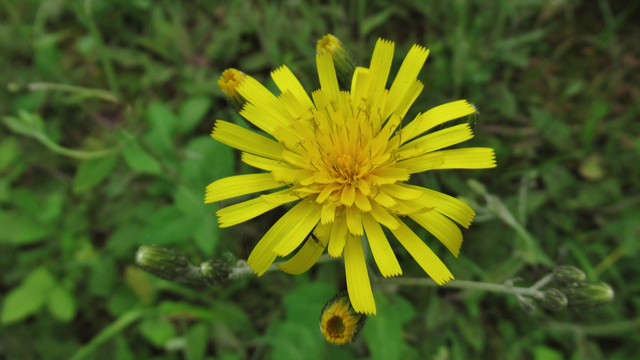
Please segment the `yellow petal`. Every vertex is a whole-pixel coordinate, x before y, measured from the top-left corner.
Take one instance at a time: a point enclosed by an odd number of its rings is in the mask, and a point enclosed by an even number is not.
[[[346,184],[342,190],[341,199],[342,204],[346,205],[346,206],[350,207],[354,202],[356,194],[356,187],[350,184]]]
[[[270,204],[274,204],[281,205],[293,201],[302,199],[299,193],[296,192],[291,188],[275,193],[264,195],[259,196],[265,203]]]
[[[264,111],[251,103],[246,103],[240,112],[240,115],[250,122],[269,134],[274,135],[274,130],[278,127],[283,127],[288,125],[290,121],[283,116]]]
[[[334,221],[336,205],[331,201],[324,201],[321,216],[321,223],[324,224],[329,224],[333,222]]]
[[[371,213],[375,219],[377,221],[383,224],[387,227],[391,229],[395,229],[398,225],[396,219],[390,214],[388,210],[378,203],[373,201]]]
[[[218,141],[242,151],[277,160],[281,159],[284,146],[272,140],[236,125],[225,121],[217,120],[214,126],[211,136]]]
[[[340,217],[336,218],[331,229],[330,237],[330,241],[329,245],[328,252],[332,257],[340,257],[344,247],[348,235],[348,231],[345,216]]]
[[[317,67],[321,88],[330,101],[337,107],[339,95],[339,89],[334,64],[330,53],[324,53],[322,54],[317,54],[316,59]]]
[[[432,234],[446,246],[455,257],[457,257],[463,240],[461,231],[453,222],[443,215],[435,211],[425,213],[417,214],[414,213],[407,215]]]
[[[436,167],[435,169],[480,169],[496,167],[495,154],[493,149],[489,148],[462,148],[464,149],[446,150],[433,153],[434,154],[439,153],[444,155],[444,163]]]
[[[475,215],[474,210],[462,201],[454,197],[426,188],[405,184],[401,184],[400,186],[423,192],[423,197],[417,200],[419,202],[425,206],[435,206],[437,211],[459,223],[461,225],[467,229]]]
[[[405,168],[409,174],[411,174],[431,170],[439,168],[444,164],[445,158],[444,154],[441,152],[433,152],[429,153],[398,162],[396,165],[397,168]]]
[[[389,91],[388,101],[385,107],[385,118],[395,111],[398,104],[408,91],[411,84],[415,81],[429,54],[429,50],[422,47],[422,46],[415,44],[410,50],[405,58],[395,79]]]
[[[371,104],[374,104],[379,96],[385,89],[393,57],[394,49],[394,43],[388,40],[378,39],[372,57],[371,63],[369,69],[369,87],[367,97]]]
[[[277,264],[276,266],[286,273],[296,275],[304,273],[314,265],[324,250],[329,239],[329,234],[331,230],[331,225],[318,225],[313,232],[316,237],[317,241],[310,236],[300,250],[289,260],[282,264]]]
[[[397,203],[394,199],[383,191],[379,190],[375,196],[373,198],[374,201],[386,208],[392,207],[396,205]]]
[[[307,93],[293,73],[284,65],[278,69],[272,72],[271,75],[274,81],[278,87],[282,92],[290,91],[307,110],[314,106]]]
[[[402,135],[402,142],[406,142],[434,127],[448,121],[455,119],[474,113],[477,110],[465,100],[460,100],[441,105],[431,109],[420,116],[403,128]]]
[[[437,283],[441,285],[453,279],[454,277],[448,269],[435,253],[402,221],[398,219],[400,226],[396,229],[392,230],[393,234],[429,276]]]
[[[361,210],[365,212],[371,211],[371,205],[369,200],[368,197],[363,194],[361,190],[357,190],[355,194],[355,205]]]
[[[206,187],[205,203],[209,203],[231,198],[256,192],[278,188],[284,186],[280,182],[276,181],[270,173],[264,173],[260,174],[254,174],[233,176],[221,179],[214,182]]]
[[[361,215],[360,210],[355,206],[351,206],[346,208],[346,220],[349,231],[352,234],[360,236],[363,234]]]
[[[423,83],[418,80],[416,80],[411,83],[406,93],[400,100],[397,105],[396,109],[394,110],[394,114],[397,114],[400,118],[404,118],[404,117],[423,89],[424,87]]]
[[[280,102],[270,91],[259,82],[253,78],[247,75],[245,75],[241,83],[237,88],[238,93],[244,97],[249,102],[262,111],[264,117],[273,122],[272,125],[278,125],[285,126],[293,120]]]
[[[295,225],[291,227],[290,231],[286,233],[278,243],[272,250],[273,253],[280,256],[286,256],[296,249],[311,231],[318,223],[320,219],[322,207],[313,200],[308,200],[309,204],[310,204],[305,213],[300,215]]]
[[[453,126],[421,137],[412,142],[401,147],[398,151],[403,151],[411,148],[412,147],[419,147],[423,149],[423,153],[426,153],[437,150],[471,139],[474,136],[468,124],[461,124],[459,125]]]
[[[315,170],[312,165],[308,162],[300,155],[288,150],[282,150],[282,160],[293,166],[300,168],[300,169]]]
[[[271,227],[254,248],[248,258],[247,264],[260,276],[268,269],[275,259],[277,255],[271,251],[278,243],[282,239],[291,232],[292,229],[299,224],[299,220],[315,208],[313,200],[307,199],[297,204],[286,213]]]
[[[226,207],[216,212],[221,228],[228,227],[249,220],[287,202],[298,200],[299,198],[295,196],[291,196],[291,189],[286,189],[270,195],[274,196],[277,195],[286,196],[287,201],[275,202],[267,203],[260,197]]]
[[[418,199],[423,196],[423,192],[419,190],[415,190],[407,187],[402,187],[398,185],[394,184],[389,184],[381,187],[382,190],[389,195],[397,199],[410,200]]]
[[[309,109],[304,107],[296,97],[290,91],[286,91],[281,94],[278,98],[282,105],[286,109],[293,119],[297,119],[297,120],[301,119],[310,115]]]
[[[295,169],[279,168],[272,171],[273,178],[278,181],[288,184],[300,184],[305,185],[304,181],[306,179],[308,179],[313,176],[313,172],[309,170],[303,169]],[[307,185],[311,184],[306,184]]]
[[[364,226],[371,249],[372,253],[381,273],[384,277],[395,276],[402,274],[402,271],[398,262],[383,231],[378,222],[374,219],[372,215],[368,213],[364,213],[362,216],[362,222]]]
[[[344,185],[337,183],[334,182],[330,184],[324,187],[324,188],[320,193],[316,199],[317,202],[320,203],[324,202],[333,192],[341,188]]]
[[[367,93],[369,85],[369,70],[365,68],[361,67],[357,67],[354,73],[350,92],[353,106],[352,111],[356,113],[362,99],[366,98]]]
[[[376,314],[376,309],[369,279],[361,241],[359,237],[347,234],[348,238],[345,245],[345,269],[348,293],[353,307],[358,313],[372,314]]]
[[[264,170],[271,171],[282,168],[287,169],[295,169],[295,168],[287,164],[280,161],[266,158],[254,155],[249,153],[243,152],[242,155],[241,160],[247,164],[256,168]]]

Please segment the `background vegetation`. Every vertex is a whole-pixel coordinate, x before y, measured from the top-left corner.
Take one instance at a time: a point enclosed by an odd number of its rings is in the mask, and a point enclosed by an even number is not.
[[[7,359],[401,359],[636,359],[640,334],[640,280],[637,261],[640,227],[640,70],[640,1],[595,0],[459,1],[426,2],[418,0],[334,1],[124,1],[0,0],[0,286],[0,358]],[[315,66],[315,41],[331,32],[351,47],[361,64],[367,64],[378,36],[397,42],[393,75],[412,43],[422,44],[432,50],[420,77],[426,87],[408,116],[449,101],[467,98],[481,110],[475,138],[465,145],[495,147],[499,166],[490,170],[451,170],[422,174],[411,181],[467,199],[479,212],[457,260],[426,231],[419,234],[444,260],[458,279],[500,283],[520,277],[516,285],[529,286],[560,263],[583,268],[590,279],[609,282],[617,293],[613,304],[592,311],[526,312],[514,296],[442,288],[378,287],[378,315],[370,319],[362,340],[340,348],[325,344],[316,328],[321,305],[345,285],[342,261],[319,264],[306,274],[294,277],[275,272],[236,281],[223,288],[190,288],[154,278],[134,266],[134,252],[140,244],[162,244],[183,251],[195,262],[229,253],[244,260],[259,238],[286,209],[280,208],[241,226],[218,230],[214,212],[236,201],[203,205],[204,186],[221,177],[253,171],[239,162],[239,154],[208,137],[216,118],[247,124],[225,104],[216,83],[223,69],[234,66],[276,89],[267,74],[283,63],[290,67],[309,91],[319,87]],[[396,247],[405,276],[426,276],[402,248]],[[485,186],[491,203],[467,184],[473,178]]]

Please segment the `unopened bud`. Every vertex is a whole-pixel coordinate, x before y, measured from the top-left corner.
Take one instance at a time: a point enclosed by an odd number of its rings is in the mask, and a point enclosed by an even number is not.
[[[553,271],[553,278],[555,282],[561,285],[567,285],[576,282],[580,282],[586,280],[586,274],[581,270],[573,266],[565,265],[556,267]]]
[[[562,291],[567,297],[569,306],[575,308],[590,308],[604,305],[612,301],[614,297],[614,291],[607,283],[592,281],[584,281],[580,282],[575,282],[562,289]]]
[[[351,89],[351,84],[356,67],[356,62],[354,57],[351,53],[338,38],[330,34],[327,34],[317,42],[316,50],[318,54],[329,53],[333,60],[338,80],[344,89]]]
[[[198,268],[191,265],[184,254],[174,250],[156,245],[143,245],[138,250],[136,254],[136,264],[144,270],[153,275],[166,280],[185,283],[198,284],[203,283],[199,274]]]
[[[566,308],[568,304],[568,300],[565,294],[561,291],[552,287],[544,292],[544,296],[541,300],[542,306],[547,309],[553,311],[558,311]]]
[[[320,318],[320,330],[323,335],[325,340],[333,344],[342,345],[355,341],[366,323],[367,316],[361,313],[357,313],[352,306],[347,292],[345,291],[339,293],[327,302],[323,308]]]
[[[244,78],[245,74],[233,68],[229,68],[224,71],[218,82],[218,85],[222,91],[225,98],[231,107],[232,106],[238,112],[242,109],[246,101],[237,91],[238,86],[239,86]]]
[[[200,272],[203,278],[209,285],[213,285],[220,286],[226,284],[229,280],[229,276],[231,272],[231,268],[228,263],[222,260],[217,259],[213,259],[203,262],[200,266]]]

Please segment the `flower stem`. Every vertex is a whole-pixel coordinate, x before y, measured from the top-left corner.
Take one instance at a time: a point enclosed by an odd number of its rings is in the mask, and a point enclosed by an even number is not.
[[[238,261],[238,266],[232,269],[232,271],[229,277],[232,279],[241,277],[250,274],[255,273],[244,260],[240,260],[242,261]],[[329,254],[322,254],[315,263],[320,263],[334,260],[339,259],[330,256]],[[285,262],[281,262],[279,263],[275,263],[270,266],[266,271],[267,272],[276,270],[280,269],[276,266]]]
[[[540,298],[544,297],[543,292],[533,288],[512,287],[507,285],[459,280],[453,280],[442,285],[441,287],[489,291],[493,292],[514,294],[515,295],[525,295],[532,296],[536,298]],[[425,286],[441,286],[431,279],[423,278],[378,278],[377,282],[382,285],[383,284]]]

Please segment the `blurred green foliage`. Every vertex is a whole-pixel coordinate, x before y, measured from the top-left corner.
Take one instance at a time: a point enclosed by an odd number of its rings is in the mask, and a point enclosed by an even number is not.
[[[0,358],[7,359],[377,359],[628,359],[636,357],[640,334],[640,283],[636,261],[640,232],[640,52],[640,3],[610,0],[448,1],[290,1],[152,2],[147,0],[5,1],[0,2],[0,193]],[[241,226],[219,230],[215,216],[216,204],[203,205],[204,186],[225,176],[253,171],[239,162],[238,153],[208,137],[216,118],[247,124],[225,104],[216,83],[223,69],[234,66],[277,90],[267,74],[282,64],[289,66],[309,91],[320,87],[315,72],[315,40],[331,32],[351,48],[361,64],[367,64],[377,37],[396,41],[394,75],[411,45],[418,42],[432,50],[420,77],[426,86],[407,117],[448,101],[467,99],[480,109],[475,138],[462,145],[495,147],[499,168],[488,170],[450,170],[416,175],[411,182],[466,198],[479,212],[473,226],[466,231],[461,256],[456,260],[425,231],[418,234],[445,260],[457,279],[500,282],[519,277],[532,284],[557,264],[572,264],[584,269],[590,279],[609,282],[617,293],[613,304],[593,311],[527,314],[513,296],[434,288],[377,288],[378,315],[371,317],[362,338],[352,346],[334,347],[324,343],[316,327],[322,304],[344,285],[344,266],[338,261],[318,265],[297,278],[276,272],[238,280],[223,288],[190,288],[151,277],[133,265],[134,250],[142,244],[165,244],[188,254],[194,262],[228,252],[245,259],[259,238],[286,209],[277,209]],[[405,250],[393,243],[406,276],[426,276]]]

